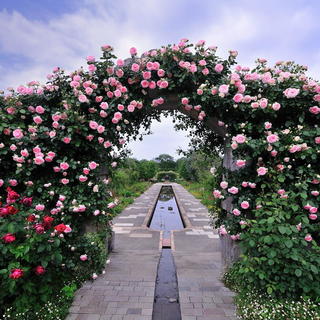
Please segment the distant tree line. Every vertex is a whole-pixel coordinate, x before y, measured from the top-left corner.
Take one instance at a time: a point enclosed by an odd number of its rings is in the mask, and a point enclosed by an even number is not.
[[[128,184],[138,181],[161,180],[166,178],[166,176],[174,179],[179,178],[184,180],[197,182],[205,180],[210,174],[210,168],[220,166],[221,160],[217,154],[213,154],[212,158],[199,151],[194,151],[176,160],[170,154],[161,154],[152,160],[139,160],[129,157],[123,160],[118,169],[114,179],[119,180],[119,183]]]

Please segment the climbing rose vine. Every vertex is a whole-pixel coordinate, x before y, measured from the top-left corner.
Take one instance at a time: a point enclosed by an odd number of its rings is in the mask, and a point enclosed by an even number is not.
[[[177,45],[170,45],[146,52],[140,58],[135,48],[130,49],[131,59],[124,60],[115,58],[111,45],[102,45],[102,56],[100,60],[92,56],[87,57],[87,66],[67,74],[61,68],[55,67],[44,86],[36,80],[0,95],[0,157],[1,161],[0,186],[1,201],[0,218],[0,257],[1,305],[16,305],[22,308],[30,303],[30,295],[36,302],[46,300],[63,279],[69,279],[86,264],[92,263],[91,272],[100,271],[94,263],[97,258],[78,244],[83,237],[84,227],[89,221],[108,228],[113,209],[117,202],[112,196],[109,183],[130,137],[137,138],[141,126],[148,128],[153,118],[158,118],[162,109],[174,104],[176,109],[192,118],[192,124],[205,141],[208,127],[216,129],[209,137],[227,153],[232,149],[233,165],[221,171],[221,181],[212,194],[227,207],[225,200],[232,202],[228,209],[220,210],[218,222],[221,236],[239,240],[242,246],[242,275],[245,280],[273,294],[318,296],[320,289],[317,279],[320,265],[319,244],[319,151],[320,137],[319,120],[320,84],[305,74],[306,68],[290,62],[277,62],[275,66],[269,67],[266,60],[260,58],[253,69],[236,64],[237,51],[230,51],[227,60],[216,56],[216,46],[206,47],[204,40],[193,45],[183,38]]]

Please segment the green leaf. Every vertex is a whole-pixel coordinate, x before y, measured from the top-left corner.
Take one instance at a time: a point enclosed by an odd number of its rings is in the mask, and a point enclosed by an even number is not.
[[[281,234],[285,234],[287,230],[287,228],[283,226],[278,226],[278,229]]]
[[[267,292],[268,294],[272,294],[273,290],[272,287],[267,287]]]
[[[310,265],[312,266],[310,267],[312,272],[316,274],[320,273],[319,272],[318,268],[314,265]]]
[[[291,240],[285,240],[284,242],[287,248],[292,248],[293,246],[293,241]]]
[[[274,217],[269,217],[267,220],[268,224],[273,224],[275,220]]]
[[[13,233],[17,230],[15,230],[16,228],[15,223],[12,222],[8,224],[7,229],[9,233]]]
[[[296,269],[295,271],[295,275],[298,277],[300,277],[302,275],[302,271],[300,269]]]

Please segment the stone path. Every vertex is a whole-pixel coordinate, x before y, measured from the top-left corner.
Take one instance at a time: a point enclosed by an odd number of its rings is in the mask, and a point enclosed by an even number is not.
[[[162,241],[162,232],[150,230],[147,225],[162,185],[161,183],[153,185],[131,205],[124,210],[119,216],[114,219],[115,243],[115,249],[110,256],[111,262],[106,268],[106,273],[93,282],[89,280],[77,293],[67,320],[152,320],[152,314],[157,267],[159,260]],[[171,232],[171,244],[177,271],[182,320],[236,320],[233,299],[234,294],[219,281],[221,266],[221,255],[219,247],[219,238],[216,231],[211,228],[207,210],[203,205],[181,186],[177,184],[172,184],[176,195],[177,201],[186,224],[186,229]]]

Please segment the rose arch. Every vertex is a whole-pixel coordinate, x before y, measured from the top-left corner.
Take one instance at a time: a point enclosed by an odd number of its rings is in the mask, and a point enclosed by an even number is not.
[[[103,46],[101,60],[87,56],[87,66],[68,74],[56,67],[44,86],[34,81],[0,96],[1,135],[0,146],[1,167],[0,180],[1,205],[0,214],[1,257],[0,262],[1,286],[6,289],[0,293],[0,301],[14,303],[18,308],[37,301],[40,295],[44,301],[57,289],[57,281],[67,281],[83,271],[83,261],[87,262],[93,272],[101,272],[104,262],[99,253],[101,249],[84,236],[85,227],[89,222],[100,226],[99,240],[104,240],[110,230],[110,224],[117,201],[110,190],[109,183],[129,137],[137,138],[141,126],[148,128],[152,120],[165,110],[170,111],[187,126],[192,126],[208,151],[214,145],[224,152],[223,168],[217,173],[220,180],[212,195],[222,204],[216,223],[228,258],[235,242],[239,242],[241,247],[240,273],[245,281],[272,294],[320,296],[320,287],[317,279],[320,266],[319,243],[319,165],[320,135],[319,121],[320,84],[305,74],[307,68],[290,62],[278,62],[271,68],[264,59],[258,59],[253,69],[236,64],[237,51],[230,51],[227,60],[216,56],[216,47],[207,47],[202,40],[193,46],[184,38],[176,45],[170,45],[148,51],[139,58],[135,48],[130,49],[131,58],[124,61],[115,57],[110,46]],[[38,291],[36,284],[40,284],[42,289]],[[90,250],[92,256],[83,253]]]

